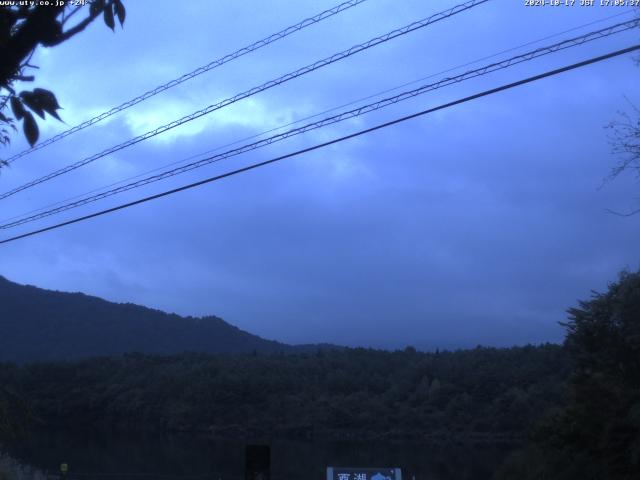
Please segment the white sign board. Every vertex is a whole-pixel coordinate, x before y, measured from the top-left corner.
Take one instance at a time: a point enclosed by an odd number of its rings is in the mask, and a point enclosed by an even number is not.
[[[340,467],[327,467],[327,471],[326,480],[402,480],[401,472],[401,468],[362,468]]]

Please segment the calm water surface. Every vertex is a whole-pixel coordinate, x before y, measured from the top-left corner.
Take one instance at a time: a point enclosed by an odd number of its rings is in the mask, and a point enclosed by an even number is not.
[[[228,442],[192,435],[126,434],[48,431],[34,434],[30,438],[9,446],[10,453],[21,461],[51,473],[57,473],[62,462],[69,464],[69,480],[111,480],[183,479],[242,480],[244,470],[244,443],[236,440]],[[513,448],[507,445],[486,445],[453,443],[445,445],[423,444],[412,442],[375,443],[274,440],[267,443],[272,447],[272,480],[324,480],[326,466],[383,467],[402,467],[404,479],[429,480],[489,480],[493,472]]]

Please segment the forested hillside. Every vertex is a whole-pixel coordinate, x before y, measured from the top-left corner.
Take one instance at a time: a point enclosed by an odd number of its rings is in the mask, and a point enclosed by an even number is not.
[[[420,353],[411,348],[395,352],[358,349],[290,355],[218,355],[186,354],[167,357],[132,354],[114,358],[94,359],[71,363],[36,364],[23,366],[7,365],[0,367],[0,383],[10,385],[27,400],[37,421],[43,426],[200,431],[223,437],[261,437],[279,435],[319,436],[356,439],[402,437],[464,436],[471,435],[479,437],[522,436],[541,413],[561,403],[568,366],[564,350],[556,344],[505,349],[483,348],[456,352]]]
[[[117,355],[130,352],[161,354],[172,354],[188,351],[214,353],[278,352],[290,352],[312,347],[293,347],[279,342],[266,340],[241,330],[214,316],[202,318],[183,317],[131,304],[117,304],[80,293],[66,293],[15,284],[0,276],[0,361],[24,362],[65,360],[99,356]]]

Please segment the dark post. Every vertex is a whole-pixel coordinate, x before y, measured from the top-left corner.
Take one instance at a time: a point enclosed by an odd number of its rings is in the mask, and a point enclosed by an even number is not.
[[[245,452],[245,480],[270,480],[270,447],[267,445],[247,445]]]

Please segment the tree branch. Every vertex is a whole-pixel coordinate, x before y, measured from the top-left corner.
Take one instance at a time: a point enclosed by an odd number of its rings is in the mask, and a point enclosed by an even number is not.
[[[69,39],[75,35],[81,32],[100,15],[101,11],[94,13],[90,13],[89,16],[70,29],[58,36],[58,38],[55,42],[50,45],[51,46],[57,45]]]
[[[0,51],[0,85],[7,85],[10,81],[11,77],[18,71],[23,61],[40,43],[44,43],[56,35],[56,31],[59,26],[56,18],[65,6],[39,6],[32,10],[24,21],[19,27],[15,34],[11,36]]]
[[[62,20],[62,25],[63,25],[82,8],[82,5],[80,5],[71,11],[67,16],[66,14]]]

